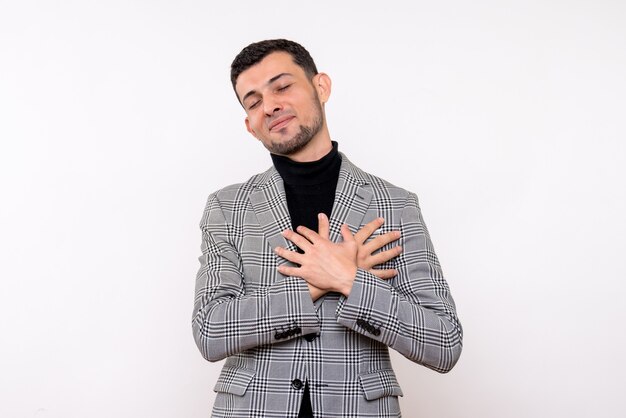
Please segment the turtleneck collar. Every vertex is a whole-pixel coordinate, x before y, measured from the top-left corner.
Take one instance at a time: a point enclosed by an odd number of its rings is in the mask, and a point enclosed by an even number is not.
[[[294,185],[318,185],[337,178],[341,164],[341,157],[338,151],[338,143],[332,140],[332,148],[330,152],[319,160],[310,162],[297,162],[292,160],[287,157],[274,154],[270,154],[276,169],[282,178],[285,184]]]

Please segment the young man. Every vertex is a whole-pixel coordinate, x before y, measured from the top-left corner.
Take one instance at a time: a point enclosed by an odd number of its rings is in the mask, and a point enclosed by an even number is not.
[[[251,44],[242,50],[231,65],[231,80],[237,96],[246,113],[245,128],[271,152],[273,167],[241,184],[229,186],[210,195],[200,226],[203,237],[193,316],[193,335],[203,356],[211,362],[227,358],[215,388],[217,395],[213,411],[213,417],[400,417],[398,397],[402,395],[389,359],[388,346],[415,362],[440,372],[448,372],[459,359],[462,345],[462,331],[451,296],[421,216],[416,196],[356,168],[338,149],[329,134],[324,109],[332,88],[329,76],[318,71],[308,52],[300,44],[285,40],[270,40]],[[378,236],[374,232],[383,226],[387,232]]]

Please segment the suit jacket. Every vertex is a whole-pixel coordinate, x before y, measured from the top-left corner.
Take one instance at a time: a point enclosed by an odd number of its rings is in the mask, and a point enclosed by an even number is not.
[[[203,356],[210,361],[226,360],[214,389],[217,393],[213,411],[213,417],[297,417],[306,381],[309,385],[313,410],[316,417],[400,417],[398,398],[402,393],[393,371],[388,352],[389,346],[413,361],[440,372],[448,372],[459,358],[462,345],[462,330],[455,311],[455,306],[421,215],[416,195],[360,170],[342,154],[342,163],[330,220],[330,240],[339,241],[341,224],[347,223],[353,233],[380,215],[386,220],[381,231],[401,230],[402,254],[381,267],[398,269],[398,275],[392,280],[383,280],[366,271],[359,269],[349,297],[332,292],[313,302],[303,278],[282,276],[276,268],[287,261],[275,255],[274,247],[296,248],[280,232],[291,227],[282,179],[273,167],[243,183],[227,187],[210,195],[201,222],[202,238],[200,268],[197,277],[192,325],[195,341]]]

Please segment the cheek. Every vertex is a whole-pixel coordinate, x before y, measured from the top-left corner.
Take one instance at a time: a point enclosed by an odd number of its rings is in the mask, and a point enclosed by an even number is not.
[[[249,124],[251,129],[256,132],[257,130],[258,132],[262,125],[262,124],[258,117],[253,116],[249,116]]]

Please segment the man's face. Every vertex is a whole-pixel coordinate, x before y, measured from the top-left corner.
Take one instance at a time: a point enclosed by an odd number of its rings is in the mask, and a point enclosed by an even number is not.
[[[282,155],[291,155],[301,150],[320,133],[324,125],[324,116],[322,104],[314,83],[319,76],[309,79],[302,68],[293,62],[292,56],[285,52],[274,52],[267,56],[260,62],[241,73],[236,82],[236,92],[247,114],[245,121],[247,130],[256,138],[260,140],[271,153]]]

